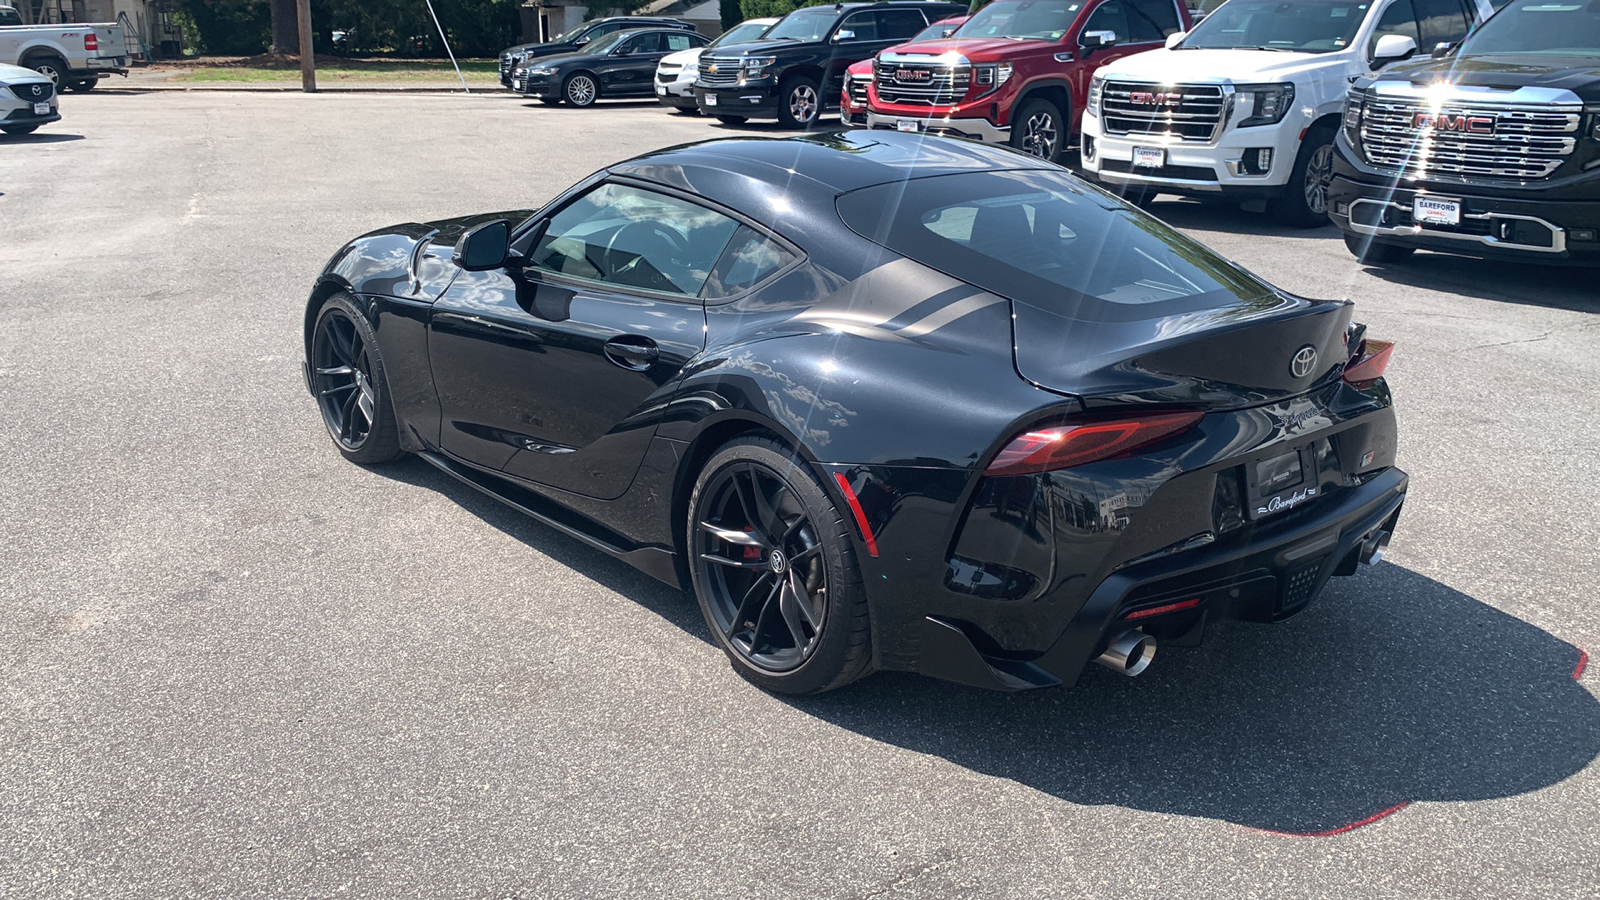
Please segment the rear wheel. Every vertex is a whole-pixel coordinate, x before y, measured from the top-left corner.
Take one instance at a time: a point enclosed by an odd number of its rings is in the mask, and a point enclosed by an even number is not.
[[[337,448],[347,459],[364,465],[390,462],[403,454],[398,445],[398,428],[375,333],[365,315],[348,294],[339,293],[330,298],[321,309],[314,325],[310,359],[312,383],[326,426]]]
[[[567,102],[576,107],[589,107],[599,98],[599,89],[596,80],[589,73],[580,72],[569,76],[563,84],[563,95]]]
[[[1359,262],[1372,265],[1381,265],[1401,263],[1409,259],[1415,252],[1415,248],[1376,243],[1366,236],[1346,232],[1343,236],[1346,246]]]
[[[1273,216],[1285,225],[1301,228],[1314,228],[1331,224],[1328,215],[1328,188],[1332,178],[1335,130],[1330,123],[1311,128],[1307,134],[1297,155],[1285,195],[1272,201],[1269,208]]]
[[[743,116],[723,115],[715,116],[721,124],[728,125],[737,126],[745,124],[747,118]]]
[[[778,117],[781,125],[788,128],[807,128],[815,124],[821,113],[821,100],[817,81],[809,76],[796,75],[784,79],[779,90]]]
[[[94,89],[98,83],[98,77],[92,77],[90,78],[76,79],[67,84],[68,90],[78,93],[85,93]]]
[[[812,471],[794,453],[771,439],[750,437],[734,441],[717,452],[701,472],[689,502],[688,543],[694,587],[709,629],[740,675],[764,689],[785,694],[812,694],[834,689],[866,674],[870,665],[870,636],[865,594],[846,518],[838,511]]]
[[[1012,120],[1011,146],[1026,153],[1051,162],[1059,161],[1067,133],[1064,118],[1059,108],[1048,100],[1034,99],[1024,103]]]

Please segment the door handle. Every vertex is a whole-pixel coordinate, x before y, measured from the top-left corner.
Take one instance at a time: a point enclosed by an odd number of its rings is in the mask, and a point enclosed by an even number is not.
[[[629,335],[611,339],[604,344],[604,353],[609,360],[622,368],[634,371],[645,371],[655,363],[659,356],[659,348],[655,342],[645,337]]]

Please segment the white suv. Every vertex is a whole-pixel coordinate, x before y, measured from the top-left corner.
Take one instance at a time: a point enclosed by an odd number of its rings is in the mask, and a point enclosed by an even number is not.
[[[0,132],[12,135],[24,135],[33,132],[41,125],[60,120],[55,84],[47,77],[31,69],[0,63]]]
[[[1489,0],[1228,0],[1187,33],[1170,37],[1166,48],[1120,58],[1099,69],[1093,78],[1082,124],[1081,164],[1089,176],[1136,201],[1158,192],[1267,201],[1268,209],[1285,224],[1308,228],[1327,224],[1327,185],[1332,173],[1333,143],[1349,82],[1394,61],[1459,41],[1471,25],[1494,12]]]
[[[707,45],[673,53],[660,60],[655,77],[655,92],[660,103],[682,112],[698,113],[693,87],[698,77],[698,62],[700,54],[707,49],[759,40],[780,19],[769,17],[747,20],[734,26]]]

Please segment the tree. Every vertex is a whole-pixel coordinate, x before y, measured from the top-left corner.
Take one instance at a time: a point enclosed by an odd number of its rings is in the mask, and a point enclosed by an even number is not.
[[[720,22],[724,32],[743,21],[743,17],[740,0],[720,0],[719,6]]]
[[[300,53],[296,0],[269,0],[271,23],[271,53],[296,54]]]

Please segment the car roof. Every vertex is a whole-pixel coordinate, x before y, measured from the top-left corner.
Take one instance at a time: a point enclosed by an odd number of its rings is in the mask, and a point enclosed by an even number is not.
[[[878,184],[962,172],[1054,168],[1036,159],[1010,150],[934,136],[857,129],[781,138],[747,137],[721,139],[667,148],[609,167],[613,173],[669,183],[683,182],[687,170],[715,169],[761,184],[774,193],[804,192],[836,195]],[[711,199],[737,205],[732,198],[707,195]]]

